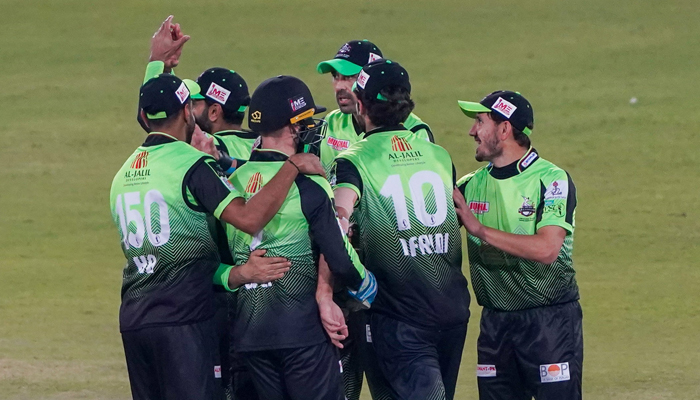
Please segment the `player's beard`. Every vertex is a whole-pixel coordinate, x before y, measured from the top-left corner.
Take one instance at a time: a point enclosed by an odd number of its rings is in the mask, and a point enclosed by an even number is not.
[[[186,129],[186,143],[191,144],[192,139],[194,131],[195,131],[196,120],[195,119],[193,111],[190,115],[191,117],[188,121]]]
[[[338,105],[341,112],[345,114],[349,114],[353,113],[356,109],[356,105],[357,99],[353,93],[343,89],[336,92],[336,101]]]
[[[201,114],[202,115],[195,116],[195,120],[197,124],[200,128],[203,131],[207,133],[213,134],[215,132],[211,132],[212,128],[210,121],[208,119],[208,107],[205,107]]]
[[[480,162],[485,161],[490,161],[498,157],[502,154],[503,150],[499,145],[498,138],[492,135],[490,139],[486,140],[481,140],[476,150],[475,159]]]

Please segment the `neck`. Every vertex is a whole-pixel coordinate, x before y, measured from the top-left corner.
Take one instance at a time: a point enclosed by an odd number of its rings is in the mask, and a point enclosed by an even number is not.
[[[166,134],[180,141],[186,142],[187,138],[186,129],[187,129],[186,125],[178,127],[172,127],[172,126],[154,131],[155,132],[161,132]]]
[[[369,132],[379,127],[374,125],[370,120],[370,119],[364,116],[359,116],[364,119],[365,123],[365,133]]]
[[[211,133],[216,133],[224,131],[238,131],[242,128],[241,124],[232,124],[224,122],[214,122],[211,127],[213,132]]]
[[[528,149],[522,147],[515,142],[505,142],[504,144],[503,151],[501,155],[491,160],[494,167],[499,168],[506,166],[520,159],[524,156]]]
[[[293,141],[288,138],[273,137],[267,136],[269,137],[262,137],[261,147],[265,149],[271,149],[279,151],[289,156],[290,156],[296,153],[296,145]]]

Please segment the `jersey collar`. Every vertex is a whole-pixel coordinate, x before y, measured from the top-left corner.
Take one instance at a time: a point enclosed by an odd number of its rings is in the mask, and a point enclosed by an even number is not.
[[[265,149],[259,148],[253,150],[250,157],[249,161],[254,162],[284,162],[289,158],[286,154],[274,149]]]
[[[386,132],[403,131],[408,130],[402,125],[398,125],[394,126],[388,126],[376,128],[370,131],[365,134],[365,138],[373,134]]]
[[[539,159],[539,156],[536,150],[531,146],[526,153],[518,160],[506,166],[498,168],[493,166],[493,164],[488,164],[489,172],[491,176],[497,179],[507,179],[523,172],[528,168],[533,165],[535,161]]]
[[[235,136],[244,139],[256,139],[260,136],[259,135],[251,131],[235,130],[223,130],[225,131],[220,131],[215,133],[214,135],[217,136]]]
[[[159,132],[152,132],[148,134],[146,139],[142,145],[142,147],[147,147],[165,144],[178,141],[179,140],[172,136],[165,133]]]

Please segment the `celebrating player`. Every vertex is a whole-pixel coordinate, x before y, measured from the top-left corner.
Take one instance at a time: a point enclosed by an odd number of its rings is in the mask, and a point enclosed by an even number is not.
[[[364,257],[363,262],[375,275],[380,289],[370,312],[371,342],[376,354],[379,367],[390,384],[393,399],[453,399],[469,315],[469,294],[466,280],[461,271],[461,241],[459,225],[451,197],[454,184],[454,171],[449,153],[441,147],[419,137],[402,125],[414,107],[408,73],[397,63],[387,60],[379,60],[362,67],[353,90],[358,100],[358,122],[365,138],[338,155],[335,168],[337,210],[346,229],[349,217],[354,215],[359,225],[360,246]]]
[[[455,197],[459,215],[468,232],[468,247],[472,281],[478,303],[483,306],[480,334],[478,341],[478,363],[477,374],[480,399],[546,399],[568,400],[581,399],[581,384],[583,355],[582,314],[572,258],[575,209],[577,204],[575,186],[568,173],[550,162],[541,158],[530,142],[534,121],[533,107],[521,94],[508,91],[496,91],[477,103],[460,101],[459,105],[464,113],[475,121],[468,134],[477,142],[476,159],[490,163],[459,180]]]
[[[236,261],[245,261],[252,250],[261,247],[266,249],[268,255],[284,257],[292,262],[291,270],[278,280],[260,285],[252,282],[239,287],[233,335],[234,345],[249,368],[260,397],[267,400],[343,400],[341,376],[337,351],[327,339],[319,317],[319,309],[315,296],[317,281],[317,258],[320,254],[338,281],[352,289],[359,299],[370,301],[376,291],[373,275],[364,268],[339,228],[334,209],[330,184],[322,177],[299,175],[291,189],[284,195],[282,208],[264,229],[251,236],[238,232],[234,240]],[[279,76],[265,81],[254,92],[250,103],[249,126],[262,137],[261,148],[254,150],[248,163],[236,170],[230,178],[235,187],[245,187],[243,197],[249,201],[260,196],[259,192],[303,146],[315,142],[326,127],[325,121],[312,119],[315,113],[325,110],[317,107],[307,86],[295,77]]]

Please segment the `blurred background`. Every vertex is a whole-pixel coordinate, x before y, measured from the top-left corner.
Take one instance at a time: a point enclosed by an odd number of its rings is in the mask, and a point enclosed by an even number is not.
[[[437,143],[449,149],[460,176],[477,168],[473,140],[466,135],[472,123],[458,109],[456,100],[477,100],[497,89],[519,90],[530,100],[535,111],[534,144],[542,156],[569,171],[577,186],[578,198],[574,258],[583,304],[585,349],[584,390],[586,399],[700,399],[700,301],[697,290],[700,285],[700,180],[697,130],[700,123],[700,9],[696,0],[626,1],[589,0],[409,1],[394,0],[341,2],[260,0],[252,2],[214,0],[158,1],[0,0],[0,329],[0,399],[128,399],[130,395],[117,319],[123,261],[117,232],[111,221],[108,202],[111,179],[127,157],[145,138],[135,119],[137,96],[149,54],[150,36],[170,13],[192,39],[185,45],[177,75],[194,78],[208,67],[221,66],[240,72],[253,90],[264,78],[287,73],[303,79],[311,88],[317,103],[336,108],[330,76],[316,74],[316,63],[331,58],[344,41],[367,38],[379,46],[386,57],[400,62],[410,73],[417,114],[432,127]],[[474,302],[456,398],[476,400],[475,351],[480,307]]]

